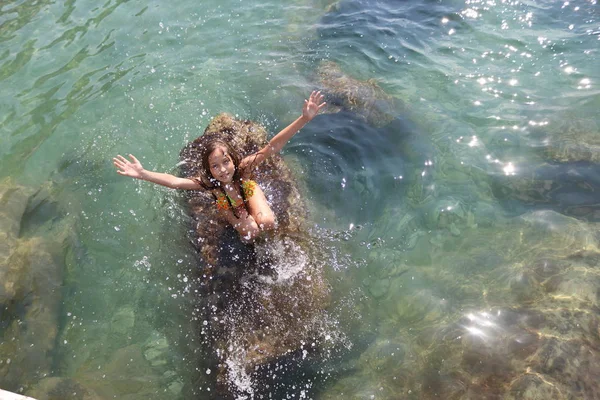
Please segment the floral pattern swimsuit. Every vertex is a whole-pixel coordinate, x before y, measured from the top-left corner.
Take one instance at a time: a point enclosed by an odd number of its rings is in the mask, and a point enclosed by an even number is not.
[[[253,196],[257,183],[253,180],[242,180],[241,188],[242,190],[242,198],[239,202],[235,202],[230,196],[225,193],[221,193],[216,200],[216,205],[219,210],[228,210],[231,208],[237,216],[237,212],[241,207],[245,207],[245,203],[249,198]]]

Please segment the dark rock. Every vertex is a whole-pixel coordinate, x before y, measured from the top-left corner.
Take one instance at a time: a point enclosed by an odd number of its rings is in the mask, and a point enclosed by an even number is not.
[[[253,373],[273,362],[323,343],[323,334],[328,331],[325,310],[329,302],[329,287],[322,270],[324,259],[319,246],[309,234],[305,224],[305,208],[290,171],[279,156],[275,154],[254,171],[254,178],[264,189],[278,221],[278,228],[272,235],[258,240],[252,245],[243,245],[237,233],[218,216],[212,196],[199,191],[188,194],[188,202],[194,223],[194,245],[202,256],[200,308],[205,310],[205,324],[201,333],[204,343],[210,343],[216,354],[211,355],[216,361],[214,372],[225,395],[245,395],[255,384],[251,382]],[[266,130],[252,121],[240,121],[226,114],[220,114],[212,120],[202,136],[184,148],[181,154],[186,163],[183,167],[184,176],[198,176],[201,151],[207,141],[217,137],[230,143],[243,157],[256,151],[266,144]]]
[[[350,76],[343,72],[337,64],[331,61],[323,61],[319,66],[317,72],[320,87],[325,96],[329,106],[323,111],[328,112],[336,112],[342,110],[351,111],[363,117],[373,126],[381,127],[386,125],[393,121],[398,113],[395,99],[389,95],[377,84],[375,80],[361,81]]]

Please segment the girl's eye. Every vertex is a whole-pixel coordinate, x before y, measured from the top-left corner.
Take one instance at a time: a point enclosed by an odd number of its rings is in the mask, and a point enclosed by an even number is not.
[[[225,160],[225,164],[229,164],[230,162],[230,160]]]

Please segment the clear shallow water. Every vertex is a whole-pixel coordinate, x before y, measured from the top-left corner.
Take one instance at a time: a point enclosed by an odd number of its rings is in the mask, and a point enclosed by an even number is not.
[[[49,334],[49,351],[43,362],[20,360],[31,373],[1,375],[0,388],[31,393],[44,375],[77,379],[103,398],[163,398],[215,390],[199,357],[201,346],[195,333],[193,279],[197,259],[186,238],[188,220],[177,193],[116,176],[109,159],[117,153],[135,153],[149,169],[175,172],[180,148],[201,133],[214,114],[224,111],[264,123],[272,133],[297,116],[303,99],[317,84],[316,72],[321,59],[335,61],[346,74],[363,81],[373,79],[396,100],[397,120],[378,129],[351,113],[318,116],[283,152],[304,188],[318,234],[328,241],[335,261],[327,270],[334,292],[334,313],[352,346],[333,357],[315,360],[280,378],[277,394],[333,399],[341,393],[358,398],[434,397],[441,390],[464,397],[504,392],[528,368],[559,386],[550,368],[539,367],[536,350],[550,352],[543,336],[594,337],[574,328],[556,333],[550,328],[572,320],[593,326],[598,247],[593,234],[598,218],[598,84],[598,5],[588,0],[567,3],[339,1],[295,1],[284,2],[220,2],[212,4],[181,3],[172,8],[161,3],[119,2],[11,2],[1,6],[0,99],[0,174],[6,187],[28,186],[16,203],[29,202],[23,213],[2,202],[8,219],[20,226],[9,247],[26,246],[33,237],[47,242],[58,267],[47,267],[48,276],[64,270],[50,321],[37,328]],[[510,352],[502,374],[474,367],[495,356],[511,337],[526,343],[533,331],[540,339],[527,358]],[[27,312],[6,307],[2,315],[3,343],[18,335],[22,348],[30,344],[32,330],[16,329],[12,323]],[[518,315],[541,314],[545,322],[532,327],[499,317],[503,312]],[[574,310],[584,309],[591,320],[566,317],[556,323],[548,310]],[[594,377],[570,375],[566,367],[559,372],[584,383]],[[502,335],[482,330],[492,325],[504,328]],[[468,338],[471,331],[474,338],[447,343],[448,336]],[[573,220],[540,210],[552,210],[577,219]],[[557,347],[576,359],[561,341]],[[585,252],[574,262],[577,248]]]

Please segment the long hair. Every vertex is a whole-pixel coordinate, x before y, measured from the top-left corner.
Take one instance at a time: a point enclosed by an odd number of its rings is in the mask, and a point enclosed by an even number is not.
[[[201,166],[200,171],[204,185],[206,189],[214,189],[219,185],[218,180],[213,177],[210,171],[209,158],[210,154],[215,150],[219,148],[223,148],[226,154],[230,156],[233,162],[235,168],[233,177],[233,181],[239,181],[241,178],[241,173],[239,167],[241,160],[239,153],[228,143],[220,139],[212,139],[203,147],[201,158]]]

